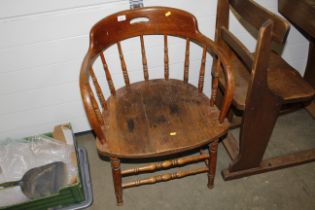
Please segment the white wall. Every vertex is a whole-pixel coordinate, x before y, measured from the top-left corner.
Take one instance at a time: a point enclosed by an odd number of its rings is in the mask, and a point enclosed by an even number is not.
[[[66,1],[30,0],[25,1],[11,0],[2,0],[0,4],[0,121],[0,139],[7,137],[21,137],[51,131],[53,126],[59,123],[71,121],[75,132],[79,132],[90,129],[83,108],[80,96],[78,79],[80,66],[88,45],[88,33],[92,25],[100,19],[116,11],[130,8],[127,0],[70,0]],[[144,0],[145,7],[154,5],[175,7],[189,11],[195,15],[199,22],[200,31],[213,38],[215,20],[216,0]],[[307,51],[307,42],[292,26],[283,55],[285,59],[302,73],[305,67]],[[248,43],[249,48],[254,49],[254,40],[235,23],[232,30],[239,34],[242,39]],[[277,12],[277,0],[256,0],[271,11]],[[176,68],[177,62],[183,58],[170,57],[171,66],[171,77],[174,73],[172,68]],[[128,43],[125,43],[127,64],[133,61],[128,61],[128,54],[134,53],[132,49],[133,43],[128,47]],[[159,52],[159,40],[151,41],[147,38],[146,43],[150,43],[158,50],[151,53]],[[134,81],[139,79],[143,72],[134,70],[135,75]],[[170,51],[175,51],[182,43],[170,46]],[[116,84],[122,85],[121,77],[115,76]],[[160,67],[149,61],[149,66]],[[173,75],[175,78],[181,75]]]

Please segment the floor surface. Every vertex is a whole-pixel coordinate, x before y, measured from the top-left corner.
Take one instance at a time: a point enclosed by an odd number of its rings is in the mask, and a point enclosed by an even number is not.
[[[76,136],[80,146],[87,148],[88,152],[93,189],[94,203],[89,209],[92,210],[128,210],[174,210],[178,209],[183,210],[205,209],[218,210],[308,210],[315,210],[315,162],[239,179],[230,181],[224,181],[221,176],[221,170],[227,168],[230,160],[221,143],[219,146],[218,161],[215,182],[215,186],[211,191],[207,187],[207,174],[201,174],[158,184],[141,186],[124,190],[124,205],[117,207],[115,199],[109,160],[101,160],[96,151],[94,137],[91,133],[87,133]],[[304,109],[300,111],[282,116],[278,120],[266,152],[265,157],[271,157],[277,155],[285,154],[291,151],[297,151],[301,149],[315,148],[315,121]],[[123,163],[122,168],[130,167],[134,163]],[[237,138],[238,133],[238,129],[232,131]]]

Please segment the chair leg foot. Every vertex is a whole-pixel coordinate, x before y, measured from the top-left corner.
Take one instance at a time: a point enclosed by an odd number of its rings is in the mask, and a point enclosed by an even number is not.
[[[122,184],[122,180],[120,164],[120,160],[117,158],[110,158],[111,160],[112,173],[114,185],[115,193],[117,204],[119,206],[123,205],[123,201]]]
[[[214,181],[216,170],[217,154],[218,144],[218,140],[217,140],[213,142],[209,145],[209,154],[208,169],[209,167],[208,176],[208,185],[207,185],[209,189],[212,189],[214,186]]]

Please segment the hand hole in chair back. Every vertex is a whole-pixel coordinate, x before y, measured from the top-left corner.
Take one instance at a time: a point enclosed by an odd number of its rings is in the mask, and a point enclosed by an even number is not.
[[[151,20],[149,18],[145,17],[136,17],[138,18],[134,18],[129,21],[130,23],[130,24],[145,23],[149,22]]]
[[[114,180],[117,198],[117,203],[121,202],[121,187],[135,186],[163,181],[203,172],[209,172],[209,188],[213,185],[214,169],[209,166],[215,164],[214,158],[216,151],[218,138],[226,133],[229,126],[225,117],[232,99],[234,85],[233,76],[226,57],[215,43],[199,32],[195,17],[184,11],[171,8],[153,7],[117,13],[102,20],[93,27],[90,34],[90,47],[82,65],[80,76],[80,87],[85,109],[91,125],[97,136],[97,146],[99,153],[111,157],[112,163]],[[152,165],[142,168],[120,171],[118,158],[142,158],[157,157],[175,154],[203,146],[213,144],[212,150],[213,156],[203,154],[192,159],[184,159]],[[136,173],[140,171],[147,171],[199,161],[209,158],[208,165],[204,168],[171,174],[167,174],[125,184],[121,184],[121,174]],[[226,79],[227,91],[221,110],[214,104],[218,88],[218,80],[220,74]],[[148,22],[137,21],[132,24],[128,23],[140,17],[148,17]],[[117,16],[126,15],[126,20],[117,21]],[[212,62],[211,57],[218,68],[211,71]]]

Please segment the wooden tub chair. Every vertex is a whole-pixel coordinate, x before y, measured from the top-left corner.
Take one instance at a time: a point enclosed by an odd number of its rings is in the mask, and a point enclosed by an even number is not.
[[[272,49],[273,42],[281,44],[284,41],[290,25],[283,19],[266,10],[251,0],[219,0],[217,11],[216,41],[225,51],[231,63],[235,76],[235,93],[233,99],[230,117],[231,124],[235,127],[240,126],[240,134],[239,141],[235,141],[234,137],[230,133],[224,141],[224,145],[232,160],[232,162],[228,169],[223,171],[223,176],[226,180],[238,178],[290,166],[315,160],[315,149],[308,150],[264,160],[263,157],[278,116],[283,113],[289,112],[303,107],[310,103],[315,94],[315,90],[302,78],[300,74],[274,51]],[[246,24],[250,24],[251,28],[258,31],[257,42],[255,52],[251,53],[237,37],[228,29],[229,21],[229,9],[234,11],[239,20]],[[222,76],[219,85],[220,89],[218,97],[225,94],[225,82]],[[220,100],[216,101],[219,105]]]
[[[193,15],[181,10],[163,7],[150,7],[132,10],[122,11],[104,18],[93,26],[90,33],[90,45],[83,62],[80,74],[80,86],[83,103],[91,126],[96,135],[96,146],[100,155],[110,157],[115,193],[118,206],[123,203],[123,189],[130,187],[170,180],[204,172],[208,173],[208,187],[213,188],[215,174],[218,139],[227,132],[229,125],[228,120],[225,118],[231,103],[234,85],[232,75],[227,59],[215,43],[199,32],[196,19]],[[159,35],[164,41],[164,78],[150,80],[149,62],[156,58],[146,57],[145,40],[146,35]],[[203,92],[207,55],[215,58],[226,79],[226,92],[220,111],[214,103],[218,87],[218,71],[213,78],[211,96],[207,97]],[[142,63],[143,81],[132,83],[129,79],[128,67],[123,53],[122,42],[131,38],[137,38],[141,54],[140,59]],[[170,36],[184,40],[186,48],[183,52],[183,80],[171,79],[169,75],[169,60],[168,41]],[[120,166],[121,159],[138,159],[153,158],[158,161],[161,156],[180,154],[186,151],[200,148],[208,145],[209,152],[200,152],[200,155],[190,156],[184,156],[177,159],[163,161],[139,167],[122,170]],[[205,161],[205,167],[158,175],[130,182],[122,183],[122,177],[145,172],[149,172],[179,166],[199,161]],[[125,86],[116,90],[109,67],[106,50],[111,47],[117,47],[119,56],[116,69],[121,68]],[[111,95],[107,98],[103,92],[103,84],[93,70],[97,60],[101,61]],[[197,44],[202,55],[199,60],[200,66],[196,69],[190,69],[190,43]],[[189,83],[189,72],[199,70],[199,79],[197,88]]]

